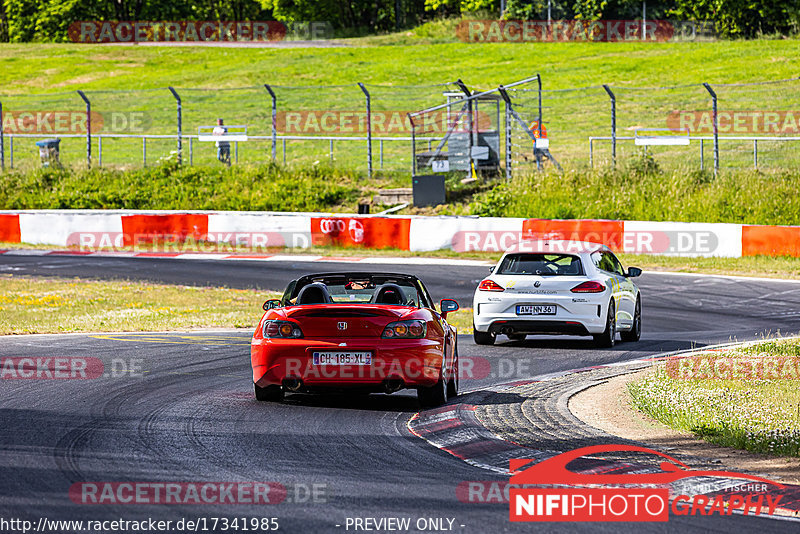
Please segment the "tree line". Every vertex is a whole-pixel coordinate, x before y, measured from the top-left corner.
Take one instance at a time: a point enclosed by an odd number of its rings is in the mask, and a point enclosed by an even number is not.
[[[436,18],[453,17],[476,18],[503,18],[511,20],[546,20],[548,11],[552,19],[613,20],[641,19],[643,4],[640,0],[480,0],[130,0],[0,0],[0,42],[61,42],[69,40],[68,27],[75,21],[176,21],[180,20],[209,21],[263,21],[274,20],[290,23],[294,22],[327,21],[342,37],[406,29]],[[794,35],[800,28],[800,0],[646,0],[647,18],[689,21],[713,21],[718,34],[723,37],[748,38],[761,36]],[[501,15],[501,3],[505,10]]]

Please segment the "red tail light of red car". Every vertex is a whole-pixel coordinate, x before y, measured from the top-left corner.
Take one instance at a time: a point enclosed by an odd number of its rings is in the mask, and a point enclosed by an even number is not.
[[[265,338],[302,338],[303,336],[302,332],[299,326],[294,323],[288,321],[270,320],[264,321],[263,330],[263,334]]]
[[[384,330],[381,337],[383,338],[398,339],[419,339],[425,337],[426,331],[426,322],[419,320],[409,320],[407,321],[401,321],[393,322],[387,325]]]

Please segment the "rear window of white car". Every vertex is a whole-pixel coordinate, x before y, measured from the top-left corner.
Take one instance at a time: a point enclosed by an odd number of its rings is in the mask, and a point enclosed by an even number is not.
[[[523,253],[525,254],[511,254],[506,256],[494,274],[513,275],[570,276],[583,275],[583,269],[579,256],[561,254]]]

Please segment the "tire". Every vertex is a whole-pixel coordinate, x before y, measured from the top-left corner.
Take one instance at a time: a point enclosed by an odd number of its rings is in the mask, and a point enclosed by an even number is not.
[[[495,343],[496,335],[489,332],[481,332],[475,329],[474,324],[473,325],[473,336],[475,344],[480,345],[492,345]]]
[[[507,337],[511,340],[516,342],[523,341],[527,338],[527,334],[509,334]]]
[[[614,346],[616,338],[615,304],[613,299],[609,302],[605,329],[602,333],[593,335],[595,343],[598,347],[605,348],[610,348]]]
[[[283,398],[283,390],[281,386],[277,385],[271,385],[264,387],[260,387],[254,383],[254,393],[257,401],[263,401],[280,402]]]
[[[430,387],[418,387],[417,394],[418,400],[422,408],[434,408],[442,405],[447,402],[448,396],[449,384],[445,381],[444,358],[443,361],[443,367],[440,372],[440,377],[436,384]]]
[[[456,344],[455,350],[454,367],[453,375],[448,383],[447,388],[447,395],[449,399],[454,398],[458,396],[459,386],[459,369],[458,348]]]
[[[635,342],[639,340],[641,336],[641,302],[639,298],[637,298],[634,314],[633,324],[630,331],[624,331],[620,332],[620,336],[623,341],[630,342]]]

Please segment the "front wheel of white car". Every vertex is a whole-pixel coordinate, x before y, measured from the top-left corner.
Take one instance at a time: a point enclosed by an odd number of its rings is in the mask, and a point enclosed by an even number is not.
[[[602,333],[593,335],[594,341],[598,347],[606,348],[610,348],[614,346],[616,338],[615,304],[613,298],[609,303],[605,329]]]
[[[620,332],[620,336],[623,341],[630,342],[634,342],[639,340],[641,335],[641,303],[640,299],[637,299],[635,307],[633,322],[631,330],[626,332],[624,331]]]

